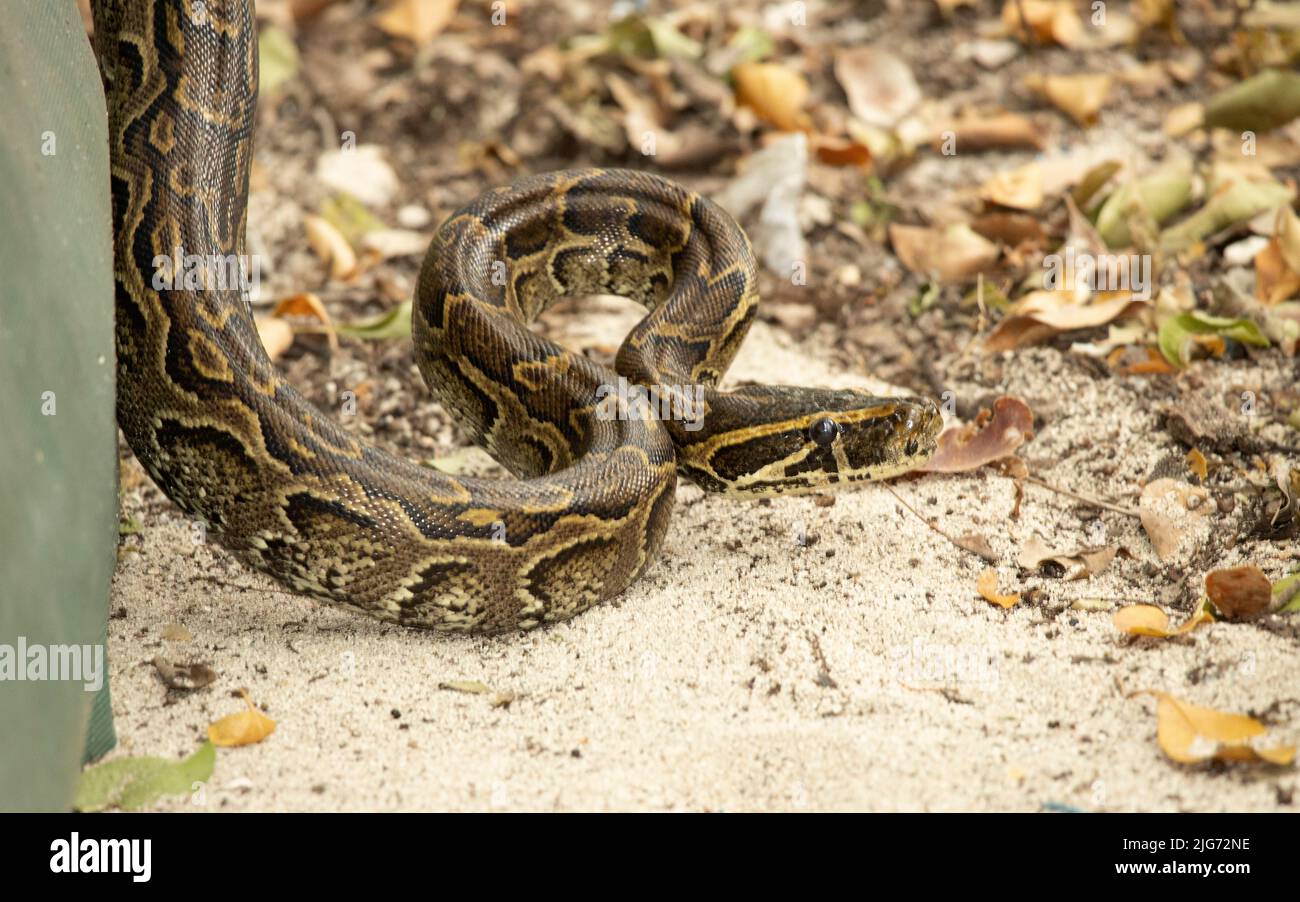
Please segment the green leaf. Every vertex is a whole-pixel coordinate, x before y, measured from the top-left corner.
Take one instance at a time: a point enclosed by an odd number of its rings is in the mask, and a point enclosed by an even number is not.
[[[293,39],[286,31],[276,26],[267,24],[260,27],[258,36],[259,93],[264,97],[271,96],[279,86],[296,76],[300,66],[300,57]]]
[[[1300,115],[1300,73],[1271,70],[1266,70],[1211,97],[1205,105],[1204,122],[1206,126],[1228,128],[1237,131],[1266,131],[1284,124]]]
[[[1200,240],[1290,201],[1295,192],[1290,188],[1275,182],[1260,182],[1242,178],[1216,192],[1203,207],[1179,223],[1163,232],[1160,239],[1161,249],[1177,253]]]
[[[1290,600],[1276,612],[1282,614],[1300,612],[1300,585],[1300,571],[1276,582],[1272,588],[1272,594],[1275,599],[1281,599],[1291,595]]]
[[[408,299],[389,311],[371,319],[349,324],[336,324],[337,334],[368,340],[411,337],[411,319],[412,301]]]
[[[209,741],[187,758],[179,761],[153,757],[130,757],[116,759],[86,770],[81,776],[73,804],[74,808],[81,811],[98,811],[113,807],[129,810],[143,808],[161,796],[194,792],[194,784],[209,781],[214,768],[216,751]]]
[[[385,229],[386,225],[371,213],[356,197],[346,193],[339,193],[323,201],[320,207],[320,216],[335,227],[354,248],[360,247],[361,238],[368,233]]]
[[[1194,335],[1212,334],[1254,346],[1267,347],[1269,342],[1255,322],[1245,319],[1213,316],[1199,311],[1193,311],[1172,317],[1164,322],[1159,329],[1158,342],[1161,351],[1168,361],[1176,366],[1186,366],[1190,361],[1190,352]]]
[[[1133,206],[1144,210],[1159,225],[1187,206],[1191,198],[1191,166],[1185,159],[1179,159],[1138,180],[1125,183],[1111,194],[1102,205],[1096,220],[1097,232],[1109,247],[1124,247],[1131,243],[1130,221],[1135,214]]]

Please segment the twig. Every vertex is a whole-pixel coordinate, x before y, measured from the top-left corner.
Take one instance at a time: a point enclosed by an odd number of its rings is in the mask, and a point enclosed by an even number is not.
[[[1024,480],[1057,493],[1064,495],[1084,504],[1134,517],[1142,516],[1138,510],[1109,502],[1093,497],[1074,492],[1049,483],[1035,476],[1027,475]]]
[[[928,520],[918,511],[895,491],[892,486],[887,484],[883,486],[908,510],[932,530],[946,539],[956,547],[984,559],[984,555],[967,547],[941,528]]]

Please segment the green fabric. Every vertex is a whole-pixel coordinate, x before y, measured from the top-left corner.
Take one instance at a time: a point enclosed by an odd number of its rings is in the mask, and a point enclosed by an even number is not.
[[[114,563],[117,515],[111,235],[106,120],[101,82],[74,0],[0,0],[0,225],[0,499],[0,656],[8,646],[11,662],[19,645],[98,647],[104,687],[96,692],[74,679],[0,679],[0,810],[67,809],[84,759],[105,753],[114,743],[104,650],[110,581]]]

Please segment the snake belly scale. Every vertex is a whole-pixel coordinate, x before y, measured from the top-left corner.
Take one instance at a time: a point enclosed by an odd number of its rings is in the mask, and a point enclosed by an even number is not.
[[[257,85],[257,39],[250,0],[95,0],[96,42],[109,103],[114,225],[118,422],[131,449],[163,492],[239,557],[291,589],[393,622],[424,628],[497,632],[565,619],[621,592],[658,557],[670,517],[679,472],[710,490],[751,495],[821,490],[907,471],[931,454],[941,419],[931,402],[784,386],[716,387],[747,332],[757,302],[755,265],[748,241],[734,221],[712,202],[661,178],[627,170],[584,170],[532,176],[488,193],[448,218],[437,233],[420,272],[412,325],[416,359],[434,395],[516,479],[462,479],[403,460],[357,440],[280,377],[260,344],[246,292],[236,287],[156,287],[157,261],[173,253],[242,258]],[[615,372],[538,336],[527,325],[559,296],[593,293],[622,294],[650,311],[621,346]],[[665,397],[693,415],[665,420],[647,414],[646,397]],[[609,393],[621,376],[637,388],[630,399]]]

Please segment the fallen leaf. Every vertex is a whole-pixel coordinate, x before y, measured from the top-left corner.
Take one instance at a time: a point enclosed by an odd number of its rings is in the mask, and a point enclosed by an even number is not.
[[[163,629],[161,634],[162,638],[168,641],[183,643],[187,643],[193,641],[194,637],[192,633],[181,624],[172,622],[166,625]]]
[[[342,323],[337,326],[337,332],[342,335],[369,340],[400,338],[408,338],[411,334],[411,323],[412,301],[408,299],[390,310],[375,317],[354,323]]]
[[[1288,614],[1300,611],[1300,571],[1280,580],[1273,586],[1271,604],[1279,614]]]
[[[247,706],[247,710],[234,713],[221,718],[208,726],[207,734],[212,745],[224,747],[244,746],[260,742],[272,733],[276,727],[276,722],[257,709],[245,691],[240,690],[240,694]]]
[[[384,31],[392,36],[412,41],[418,46],[425,46],[449,24],[456,11],[459,0],[395,0],[386,9],[375,17],[375,23]]]
[[[896,254],[907,268],[919,274],[946,282],[961,282],[993,267],[1001,253],[999,247],[976,233],[967,224],[955,224],[942,228],[891,224],[888,231],[890,240]]]
[[[1205,489],[1169,478],[1161,478],[1153,481],[1144,487],[1139,499],[1140,520],[1160,560],[1166,562],[1174,557],[1191,525],[1208,514],[1210,506],[1208,493]]]
[[[953,121],[936,133],[933,143],[937,150],[946,151],[949,135],[955,145],[950,150],[955,153],[976,152],[992,149],[1010,149],[1021,148],[1037,150],[1042,149],[1042,129],[1026,117],[1016,113],[1004,111],[993,115],[967,115]]]
[[[1129,696],[1145,694],[1157,698],[1157,740],[1162,750],[1171,759],[1179,763],[1194,764],[1214,758],[1226,761],[1241,761],[1262,760],[1279,765],[1289,765],[1295,758],[1295,746],[1285,745],[1262,749],[1257,748],[1248,741],[1266,735],[1267,731],[1263,724],[1251,717],[1192,705],[1166,693],[1152,690],[1140,690]]]
[[[973,423],[948,429],[939,437],[936,454],[919,470],[927,472],[966,472],[1008,456],[1032,437],[1033,414],[1025,402],[1013,397],[1001,397],[995,401],[992,413],[985,409],[981,410]]]
[[[217,674],[208,664],[199,662],[184,664],[173,663],[159,656],[152,658],[152,663],[160,677],[169,688],[190,691],[205,687],[215,681]]]
[[[1267,347],[1269,342],[1256,323],[1249,319],[1213,316],[1201,311],[1193,311],[1165,319],[1158,331],[1157,340],[1162,353],[1171,364],[1181,367],[1187,365],[1197,356],[1221,356],[1228,350],[1222,339],[1229,338],[1242,344]]]
[[[255,318],[255,323],[259,337],[270,360],[276,360],[292,345],[294,336],[292,328],[286,321],[258,314]]]
[[[295,43],[291,35],[284,29],[272,24],[266,24],[258,29],[258,90],[260,95],[266,98],[273,97],[281,85],[296,77],[300,67],[300,57]]]
[[[953,540],[956,545],[978,555],[990,563],[998,563],[999,555],[993,550],[988,540],[984,535],[976,533],[966,533]]]
[[[834,70],[837,79],[847,95],[849,107],[853,114],[868,124],[887,129],[893,128],[905,116],[917,107],[922,99],[921,91],[908,65],[898,57],[885,50],[865,46],[839,50],[835,55]]]
[[[86,812],[98,811],[116,807],[125,810],[134,810],[144,807],[163,795],[189,794],[211,778],[216,755],[213,743],[204,743],[196,752],[181,761],[154,757],[128,757],[115,759],[90,768],[81,773],[72,806],[76,810]]]
[[[1108,247],[1115,248],[1128,246],[1132,240],[1132,225],[1135,217],[1146,218],[1160,225],[1188,206],[1192,195],[1192,167],[1187,159],[1180,157],[1142,177],[1125,183],[1108,196],[1097,215],[1096,224],[1097,232]]]
[[[1294,188],[1275,182],[1263,182],[1244,177],[1224,181],[1200,210],[1160,234],[1160,248],[1172,253],[1184,250],[1194,243],[1291,201],[1294,195]]]
[[[1100,111],[1108,97],[1112,81],[1111,75],[1103,74],[1056,75],[1034,76],[1028,79],[1027,83],[1030,88],[1045,96],[1048,101],[1071,117],[1079,126],[1087,126],[1096,122]]]
[[[1170,630],[1168,614],[1154,605],[1138,604],[1123,607],[1113,615],[1113,623],[1116,628],[1128,634],[1162,638],[1167,638],[1187,633],[1203,623],[1213,622],[1214,617],[1203,605],[1190,617],[1176,628]]]
[[[1057,43],[1067,47],[1077,45],[1085,29],[1084,24],[1070,0],[1005,0],[1001,14],[1002,24],[1008,33],[1025,43],[1035,42],[1042,43]]]
[[[1206,102],[1204,119],[1207,126],[1230,129],[1236,132],[1247,131],[1264,132],[1285,124],[1300,115],[1300,73],[1270,69],[1216,94]]]
[[[351,245],[339,230],[325,219],[311,214],[304,214],[304,225],[308,241],[316,255],[325,263],[329,264],[331,280],[348,281],[358,275],[358,259]]]
[[[332,351],[338,349],[337,335],[332,320],[319,297],[313,293],[300,293],[283,299],[276,304],[271,313],[271,317],[286,320],[294,319],[307,321],[316,325],[295,327],[294,332],[303,331],[325,335]]]
[[[368,207],[379,208],[389,206],[398,195],[400,184],[395,171],[385,158],[385,148],[372,143],[325,151],[318,157],[315,172],[316,179],[331,189],[356,199]]]
[[[1032,291],[1017,301],[984,341],[984,350],[994,353],[1044,341],[1062,333],[1097,327],[1132,315],[1147,307],[1150,303],[1125,292],[1084,303],[1073,303],[1074,291]]]
[[[811,121],[803,109],[810,91],[807,81],[796,71],[780,63],[763,63],[753,62],[739,64],[732,70],[737,102],[750,108],[763,120],[784,131],[800,131],[810,128]]]
[[[1200,481],[1203,485],[1208,475],[1208,462],[1204,455],[1197,449],[1193,447],[1186,456],[1185,460],[1190,470]]]
[[[1225,619],[1232,621],[1243,621],[1257,618],[1268,612],[1272,597],[1272,588],[1269,580],[1259,568],[1252,566],[1242,566],[1211,571],[1206,577],[1206,594]]]
[[[1030,163],[1017,169],[996,174],[981,187],[979,196],[983,199],[1002,206],[1029,211],[1037,209],[1042,203],[1044,198],[1041,166],[1035,163]]]
[[[990,568],[982,572],[977,581],[977,590],[984,599],[1003,608],[1009,608],[1019,603],[1022,597],[1018,594],[998,594],[998,575],[996,570]]]
[[[1066,580],[1079,580],[1099,575],[1109,568],[1120,548],[1114,546],[1091,546],[1068,552],[1053,551],[1039,536],[1032,536],[1023,546],[1016,559],[1017,565],[1028,570],[1036,570],[1049,561],[1056,563],[1064,572],[1062,578]]]

